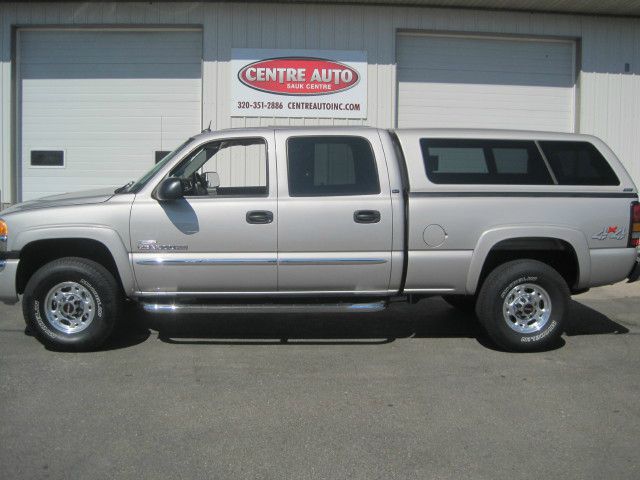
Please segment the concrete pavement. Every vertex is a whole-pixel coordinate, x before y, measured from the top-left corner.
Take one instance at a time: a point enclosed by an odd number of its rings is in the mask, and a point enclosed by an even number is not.
[[[513,479],[528,478],[599,479],[640,479],[640,284],[601,288],[575,298],[563,345],[549,352],[511,355],[491,348],[472,319],[452,309],[438,297],[373,315],[295,316],[291,315],[194,317],[174,319],[142,316],[135,308],[128,312],[128,323],[106,350],[72,354],[47,351],[34,338],[26,336],[19,306],[0,306],[0,479],[16,478],[283,479]]]

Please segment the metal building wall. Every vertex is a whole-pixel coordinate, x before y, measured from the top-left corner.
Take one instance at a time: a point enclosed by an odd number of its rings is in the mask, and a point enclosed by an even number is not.
[[[11,201],[12,163],[11,139],[14,134],[12,106],[12,27],[33,25],[72,26],[117,25],[137,26],[172,25],[198,25],[203,27],[203,125],[212,120],[216,128],[278,124],[295,125],[326,123],[336,125],[359,123],[384,127],[394,127],[396,110],[395,46],[397,30],[418,30],[571,37],[580,39],[578,106],[579,131],[596,135],[604,139],[621,158],[636,180],[640,184],[640,85],[640,19],[469,10],[347,5],[220,3],[48,3],[0,4],[0,96],[2,108],[0,118],[1,185],[3,202]],[[227,67],[232,47],[366,50],[368,57],[368,116],[367,120],[309,119],[231,118],[229,114],[229,73]]]

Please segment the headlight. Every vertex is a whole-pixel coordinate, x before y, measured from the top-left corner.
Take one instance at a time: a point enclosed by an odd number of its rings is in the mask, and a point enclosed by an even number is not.
[[[0,220],[0,251],[6,251],[7,246],[8,232],[8,227],[6,223],[2,220]]]

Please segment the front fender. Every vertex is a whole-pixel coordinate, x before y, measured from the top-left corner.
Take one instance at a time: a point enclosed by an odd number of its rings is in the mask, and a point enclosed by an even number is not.
[[[136,290],[134,276],[127,249],[120,235],[114,230],[108,227],[96,225],[96,226],[58,226],[36,227],[20,231],[13,240],[13,250],[20,251],[28,244],[32,242],[41,240],[64,239],[88,239],[97,241],[103,244],[108,249],[112,256],[116,265],[122,284],[125,293],[129,295]]]
[[[548,238],[562,240],[571,245],[575,251],[579,267],[578,289],[588,285],[591,273],[591,261],[587,239],[581,231],[563,226],[517,225],[519,226],[501,226],[485,231],[480,237],[474,249],[467,278],[466,287],[467,294],[475,294],[483,267],[491,249],[501,241],[519,238]]]

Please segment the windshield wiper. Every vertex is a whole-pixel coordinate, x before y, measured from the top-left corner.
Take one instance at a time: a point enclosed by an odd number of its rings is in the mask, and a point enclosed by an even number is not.
[[[126,190],[136,182],[133,181],[131,181],[126,184],[118,188],[113,192],[115,193],[120,193]]]

